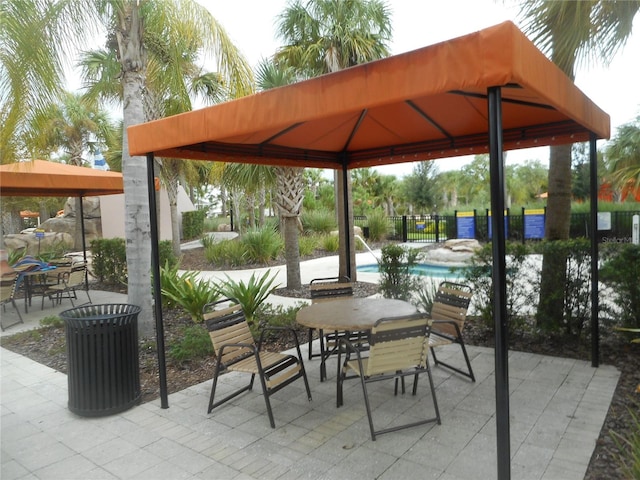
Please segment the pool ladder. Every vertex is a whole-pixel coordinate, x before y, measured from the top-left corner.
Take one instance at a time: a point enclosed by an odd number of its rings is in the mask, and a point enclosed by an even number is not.
[[[379,259],[368,245],[361,236],[356,234],[354,237],[359,240],[372,255],[376,260],[378,262],[381,260]]]

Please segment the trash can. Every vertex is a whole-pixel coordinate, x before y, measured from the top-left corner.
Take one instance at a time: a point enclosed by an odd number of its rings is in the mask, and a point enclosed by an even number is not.
[[[128,409],[141,401],[138,347],[138,327],[137,323],[140,307],[128,304],[96,304],[73,308],[59,313],[65,324],[67,359],[68,391],[69,396],[68,405],[69,410],[81,416],[102,416],[114,414]]]
[[[364,238],[368,240],[370,236],[370,227],[366,226],[361,228],[363,229],[362,230]]]

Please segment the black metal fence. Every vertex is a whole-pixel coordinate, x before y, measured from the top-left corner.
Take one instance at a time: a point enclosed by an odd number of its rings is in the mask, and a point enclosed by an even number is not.
[[[387,238],[403,242],[439,242],[452,238],[474,238],[482,242],[490,240],[490,226],[491,216],[489,210],[479,212],[474,210],[473,212],[458,212],[454,215],[409,215],[388,217],[390,225],[390,232]],[[630,243],[632,238],[632,223],[634,215],[640,215],[640,211],[624,211],[602,212],[598,214],[598,233],[600,242]],[[536,211],[537,223],[532,227],[530,211],[523,209],[517,214],[507,209],[505,213],[505,227],[508,241],[520,241],[542,239],[544,235],[544,221],[546,217],[544,210]],[[591,222],[590,213],[573,213],[571,217],[570,238],[589,237]],[[362,229],[365,237],[369,236],[366,216],[355,216],[354,223]],[[461,236],[460,228],[462,215],[470,220],[467,225],[473,225],[471,233],[467,228]]]

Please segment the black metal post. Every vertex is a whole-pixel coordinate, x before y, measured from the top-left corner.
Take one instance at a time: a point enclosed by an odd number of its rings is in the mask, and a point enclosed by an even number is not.
[[[346,272],[348,279],[353,279],[351,264],[351,251],[352,247],[351,242],[351,234],[349,208],[352,200],[349,196],[348,179],[349,172],[348,171],[346,158],[342,158],[342,165],[343,201],[344,217],[345,239]]]
[[[403,214],[402,219],[402,242],[406,243],[408,239],[408,229],[407,216]]]
[[[593,367],[599,367],[599,319],[598,312],[599,308],[598,287],[598,232],[597,223],[598,201],[597,159],[596,138],[595,134],[591,133],[590,138],[590,195],[591,199],[590,206],[591,228],[590,236],[591,238],[591,335],[592,347],[591,358]]]
[[[154,166],[154,155],[151,153],[147,155],[147,168],[150,222],[152,258],[151,259],[151,271],[153,286],[154,313],[156,322],[156,339],[158,355],[158,363],[161,406],[164,409],[169,408],[168,399],[168,393],[166,373],[165,346],[163,319],[162,310],[159,256],[159,235],[157,217]]]
[[[88,274],[88,269],[86,249],[85,228],[83,206],[83,197],[81,194],[79,197],[79,213],[81,221],[82,246],[83,250],[83,257],[85,268],[85,285],[87,292],[89,289]]]
[[[490,175],[493,269],[493,279],[494,311],[493,315],[495,331],[495,371],[497,450],[497,479],[502,480],[510,480],[510,448],[509,397],[508,360],[508,328],[506,310],[506,264],[505,259],[506,251],[504,213],[504,197],[505,189],[502,126],[501,93],[500,87],[490,87],[488,91],[490,169]]]

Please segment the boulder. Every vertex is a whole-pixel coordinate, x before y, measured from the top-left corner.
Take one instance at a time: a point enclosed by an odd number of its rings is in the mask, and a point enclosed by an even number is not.
[[[34,233],[26,234],[10,234],[3,237],[5,249],[11,252],[18,251],[23,251],[25,255],[36,255],[58,247],[62,244],[68,249],[73,247],[73,236],[67,233],[57,232],[45,232],[44,237],[39,239]]]
[[[83,215],[85,219],[95,219],[101,217],[100,202],[99,197],[83,197],[82,201]],[[75,218],[77,216],[75,211],[76,205],[76,197],[69,197],[65,203],[64,212],[64,217],[71,217]]]
[[[67,233],[73,238],[75,234],[75,227],[76,217],[64,216],[49,219],[43,222],[40,226],[40,228],[45,230],[45,232],[54,232]],[[87,246],[92,240],[102,238],[101,222],[101,218],[85,218],[84,224]]]

